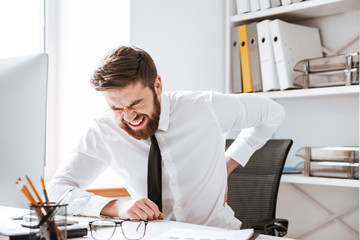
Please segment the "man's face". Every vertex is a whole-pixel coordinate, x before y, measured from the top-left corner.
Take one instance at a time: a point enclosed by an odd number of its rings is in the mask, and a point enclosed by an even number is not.
[[[153,89],[145,87],[139,82],[121,89],[112,89],[104,91],[103,93],[111,109],[113,110],[115,119],[118,125],[131,136],[138,140],[142,139],[144,140],[150,138],[158,128],[161,108],[160,105],[160,97],[162,89],[160,77],[158,76]]]

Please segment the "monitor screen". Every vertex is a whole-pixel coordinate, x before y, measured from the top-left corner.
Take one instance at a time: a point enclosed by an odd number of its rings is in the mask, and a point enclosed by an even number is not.
[[[44,172],[45,157],[46,117],[47,83],[48,55],[44,53],[34,55],[4,59],[0,59],[0,193],[0,205],[6,206],[27,208],[28,201],[15,184],[18,178],[22,178],[22,182],[26,183],[25,175],[30,178],[38,191],[41,191],[41,183],[40,179]]]

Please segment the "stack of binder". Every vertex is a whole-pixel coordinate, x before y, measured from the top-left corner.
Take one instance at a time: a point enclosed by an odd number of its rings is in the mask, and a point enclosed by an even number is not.
[[[237,13],[238,15],[240,14],[262,10],[270,8],[282,6],[287,5],[294,3],[302,2],[304,0],[236,0]]]
[[[327,177],[340,178],[355,179],[359,179],[359,147],[303,147],[296,152],[296,156],[303,158],[305,161],[299,164],[301,165],[296,168],[303,171],[305,176]]]
[[[344,86],[359,84],[359,52],[353,52],[355,53],[350,53],[331,56],[321,58],[305,59],[300,61],[295,65],[294,70],[303,74],[294,80],[294,85],[305,88],[325,87],[332,86]]]
[[[314,58],[323,56],[319,30],[320,29],[289,23],[277,19],[273,20],[265,20],[239,26],[233,27],[231,33],[232,49],[231,53],[232,61],[232,92],[237,93],[241,92],[245,93],[265,91],[284,90],[298,88],[294,83],[295,79],[303,73],[292,70],[297,62],[306,58]]]

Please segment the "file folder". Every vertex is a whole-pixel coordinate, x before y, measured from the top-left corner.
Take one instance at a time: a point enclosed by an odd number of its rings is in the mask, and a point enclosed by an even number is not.
[[[257,23],[257,29],[259,49],[259,55],[261,71],[263,92],[264,91],[280,90],[279,82],[278,77],[275,61],[274,53],[270,31],[270,20],[265,20]]]
[[[320,38],[319,29],[311,27],[288,23],[277,19],[270,22],[270,29],[276,65],[281,90],[297,88],[292,82],[302,73],[295,72],[293,69],[297,62],[303,59],[309,58],[322,57],[322,48]]]
[[[253,92],[258,92],[262,91],[262,86],[261,71],[259,53],[258,39],[257,30],[257,22],[253,22],[253,23],[246,25],[249,51],[250,66],[251,76],[251,80],[252,84]]]
[[[247,25],[242,25],[238,27],[240,46],[240,53],[241,67],[242,89],[244,93],[248,93],[253,92],[252,80],[251,77],[250,60],[248,43],[247,30]]]
[[[239,34],[239,32],[238,27],[233,27],[231,30],[231,68],[232,66],[231,73],[232,73],[231,80],[231,86],[232,90],[230,90],[234,93],[242,93],[241,74],[240,49]]]

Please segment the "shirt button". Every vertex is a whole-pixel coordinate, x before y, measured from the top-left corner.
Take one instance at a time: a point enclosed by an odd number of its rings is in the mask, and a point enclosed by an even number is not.
[[[170,163],[171,161],[171,160],[167,158],[165,161],[167,162],[165,163]]]
[[[175,210],[177,211],[181,208],[179,206],[176,206]]]
[[[162,142],[162,138],[160,137],[158,138],[157,139],[158,143],[161,143]]]
[[[175,182],[171,182],[171,184],[173,187],[177,184]]]

